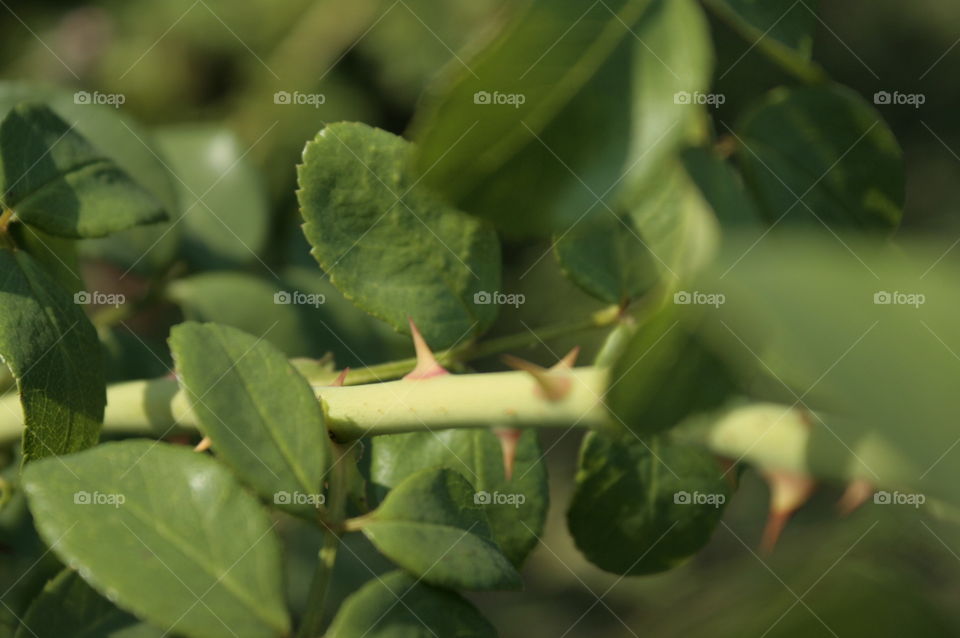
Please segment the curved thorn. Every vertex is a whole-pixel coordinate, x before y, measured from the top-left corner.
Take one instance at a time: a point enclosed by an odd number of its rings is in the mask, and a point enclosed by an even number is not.
[[[441,375],[450,374],[437,361],[432,351],[429,347],[419,330],[416,326],[412,318],[408,317],[411,333],[414,343],[417,362],[415,368],[402,378],[409,380],[421,380]]]

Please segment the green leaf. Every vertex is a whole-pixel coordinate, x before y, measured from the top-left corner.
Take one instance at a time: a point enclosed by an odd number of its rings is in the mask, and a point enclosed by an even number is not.
[[[804,60],[809,60],[812,53],[814,35],[817,19],[814,9],[817,4],[816,0],[798,3],[794,0],[706,0],[707,4],[738,31],[751,45],[755,45],[765,51],[781,51],[783,55],[788,51]]]
[[[426,469],[409,476],[390,492],[380,506],[363,520],[362,531],[381,552],[400,566],[428,583],[449,588],[479,590],[520,588],[522,584],[519,574],[500,550],[493,538],[486,515],[473,486],[460,473],[445,469]]]
[[[712,215],[674,157],[683,143],[704,139],[706,116],[697,99],[708,89],[713,62],[708,26],[699,6],[690,0],[657,0],[652,3],[634,30],[641,43],[634,46],[632,69],[628,72],[632,83],[630,146],[622,167],[617,168],[612,186],[617,186],[615,203],[579,221],[556,238],[554,250],[567,276],[587,292],[610,304],[635,299],[655,286],[664,277],[681,276],[697,267],[713,240]]]
[[[170,343],[180,383],[189,397],[202,432],[212,440],[214,452],[265,499],[304,516],[313,516],[322,500],[322,480],[330,465],[331,451],[321,406],[310,386],[281,353],[263,339],[226,326],[188,322],[173,327]]]
[[[748,184],[756,196],[765,217],[771,222],[799,223],[838,230],[844,228],[886,231],[896,228],[901,220],[905,185],[902,154],[895,137],[875,109],[853,91],[836,85],[793,89],[777,89],[743,118],[738,127],[738,157]]]
[[[228,470],[208,456],[161,442],[134,440],[104,444],[78,454],[29,464],[22,477],[38,532],[64,562],[77,569],[95,589],[124,608],[162,628],[193,638],[233,637],[239,627],[249,637],[277,637],[288,633],[291,624],[283,603],[280,548],[268,517],[257,501],[235,482]]]
[[[701,448],[670,443],[660,438],[651,439],[646,443],[630,435],[614,439],[592,431],[584,440],[573,499],[568,514],[568,524],[577,546],[591,562],[604,570],[623,575],[639,575],[660,572],[678,565],[704,546],[721,518],[724,506],[733,491],[713,455]]]
[[[570,225],[596,202],[590,191],[615,179],[623,154],[607,150],[607,143],[626,139],[626,70],[618,61],[606,66],[622,41],[632,45],[630,30],[650,4],[649,0],[618,0],[586,7],[572,0],[529,2],[516,20],[459,71],[430,93],[413,126],[420,148],[416,166],[425,179],[457,205],[474,214],[493,220],[501,229],[515,235],[540,234]],[[527,208],[528,198],[507,184],[518,184],[512,173],[521,169],[529,181],[544,186],[537,195],[560,202],[559,207]],[[563,199],[574,196],[576,204],[568,206]],[[570,171],[583,177],[586,188]],[[540,164],[532,166],[520,156]]]
[[[429,638],[446,637],[467,638],[496,638],[497,631],[476,609],[472,604],[456,593],[426,585],[400,570],[372,580],[348,598],[340,608],[327,633],[328,638]]]
[[[705,274],[701,286],[725,295],[729,302],[701,317],[698,333],[737,370],[764,369],[790,405],[801,400],[797,407],[812,412],[812,426],[804,454],[820,472],[827,468],[832,476],[860,476],[874,484],[917,492],[960,504],[960,467],[950,450],[957,439],[955,422],[960,403],[955,383],[960,349],[960,291],[960,264],[947,243],[906,241],[895,247],[845,236],[842,242],[827,234],[768,236],[757,244],[752,237],[732,241],[716,269]]]
[[[740,173],[712,149],[703,147],[693,147],[684,150],[681,155],[684,167],[715,215],[721,226],[727,228],[756,228],[762,224],[762,216],[756,203],[747,191]]]
[[[227,130],[208,126],[195,125],[164,128],[158,135],[159,147],[165,154],[172,169],[182,182],[178,181],[184,226],[182,256],[198,269],[228,268],[256,261],[264,248],[268,232],[269,213],[265,190],[259,175],[244,159],[243,150],[235,136]]]
[[[512,481],[505,480],[502,452],[498,437],[487,429],[452,430],[402,434],[373,437],[370,441],[370,481],[373,487],[375,501],[380,501],[388,491],[419,470],[430,467],[442,467],[458,472],[470,481],[476,492],[504,495],[504,502],[492,502],[484,506],[494,540],[514,565],[519,566],[534,547],[543,531],[549,500],[546,464],[541,462],[543,454],[534,431],[526,430],[518,442]]]
[[[661,166],[672,158],[683,143],[704,142],[707,126],[706,107],[699,102],[706,98],[714,65],[714,58],[708,22],[696,0],[653,0],[634,30],[638,40],[634,45],[633,64],[629,78],[632,83],[630,149],[626,162],[624,181],[633,187],[644,184],[657,177]]]
[[[45,105],[25,104],[12,108],[0,124],[0,157],[2,161],[3,206],[14,211],[19,219],[51,234],[67,237],[98,237],[135,226],[164,220],[166,215],[160,202],[135,182],[114,162],[94,147],[81,135]]]
[[[304,162],[299,168],[299,200],[305,221],[304,230],[315,257],[336,287],[363,309],[384,320],[400,332],[407,331],[408,317],[413,319],[431,346],[441,349],[486,329],[497,315],[495,305],[475,303],[475,293],[497,291],[500,279],[499,244],[495,234],[476,220],[446,205],[439,197],[419,182],[408,167],[412,146],[392,134],[360,124],[341,123],[328,126],[304,149]]]
[[[136,618],[119,609],[84,582],[76,572],[66,569],[48,583],[31,604],[23,618],[15,638],[61,638],[66,635],[87,638],[122,638],[145,637],[161,638],[162,632],[138,622]]]
[[[66,291],[45,272],[32,257],[22,251],[0,250],[0,355],[16,378],[26,427],[23,440],[24,463],[47,456],[67,453],[94,445],[97,440],[106,400],[100,348],[95,331],[83,312]]]
[[[610,377],[612,381],[605,398],[609,410],[619,424],[641,436],[659,433],[671,428],[690,415],[717,407],[732,396],[738,387],[734,376],[720,356],[705,345],[690,324],[696,323],[688,317],[684,322],[673,307],[662,311],[638,329],[612,367]],[[674,298],[674,302],[689,303],[698,292],[680,291]],[[709,308],[701,313],[706,314],[715,309]]]

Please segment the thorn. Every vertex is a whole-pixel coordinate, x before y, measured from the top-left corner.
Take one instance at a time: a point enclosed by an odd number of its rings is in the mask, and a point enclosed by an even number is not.
[[[351,368],[345,367],[340,373],[337,377],[330,385],[330,387],[340,387],[344,386],[345,380]]]
[[[512,478],[515,461],[516,452],[519,440],[522,434],[522,430],[515,428],[495,428],[494,432],[500,441],[503,455],[504,473],[505,479],[509,482]]]
[[[212,441],[209,436],[205,436],[194,448],[194,452],[203,452],[209,449],[212,445]]]
[[[767,471],[762,474],[767,481],[770,489],[770,509],[766,525],[763,532],[760,549],[762,553],[767,555],[771,554],[782,532],[793,513],[803,505],[810,498],[815,485],[813,479],[805,475],[779,471]]]
[[[437,361],[433,353],[422,336],[415,324],[412,318],[408,319],[416,353],[417,363],[414,369],[402,378],[409,380],[421,380],[441,375],[450,374]]]
[[[840,500],[837,504],[838,511],[841,516],[846,516],[850,514],[858,508],[871,497],[874,492],[874,485],[865,479],[855,479],[848,484]]]
[[[564,398],[571,391],[572,380],[564,375],[559,374],[560,370],[551,369],[549,370],[527,361],[511,355],[503,355],[502,360],[511,368],[529,373],[534,379],[538,386],[539,396],[550,401],[558,401]]]
[[[552,372],[571,370],[575,364],[580,352],[580,347],[575,345],[568,353],[549,369]]]

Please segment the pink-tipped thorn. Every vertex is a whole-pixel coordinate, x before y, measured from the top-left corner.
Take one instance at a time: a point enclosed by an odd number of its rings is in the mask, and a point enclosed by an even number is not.
[[[538,395],[550,401],[559,401],[568,395],[572,387],[572,380],[567,376],[554,369],[546,369],[535,364],[511,355],[503,355],[502,360],[510,367],[530,374],[536,382]]]
[[[568,353],[549,369],[552,372],[571,370],[575,364],[580,352],[580,347],[575,345]]]
[[[209,437],[205,436],[194,448],[194,452],[203,452],[209,449],[212,445],[212,441]]]
[[[872,483],[864,479],[855,479],[848,484],[840,500],[837,505],[838,510],[841,516],[846,516],[850,514],[858,508],[864,503],[869,500],[875,489]]]
[[[339,374],[335,380],[330,384],[330,387],[340,387],[344,386],[347,375],[351,369],[349,367],[345,367]]]
[[[782,532],[793,513],[809,500],[815,485],[814,481],[809,476],[786,472],[776,471],[768,471],[763,473],[770,489],[770,509],[766,525],[763,532],[761,543],[761,552],[767,555],[772,553]]]
[[[493,431],[500,441],[503,455],[504,473],[505,479],[508,481],[512,480],[518,443],[523,431],[516,428],[497,428]]]
[[[412,337],[414,342],[417,362],[415,368],[402,378],[409,380],[422,380],[441,375],[450,374],[437,361],[432,351],[427,344],[414,322],[412,318],[408,318]]]

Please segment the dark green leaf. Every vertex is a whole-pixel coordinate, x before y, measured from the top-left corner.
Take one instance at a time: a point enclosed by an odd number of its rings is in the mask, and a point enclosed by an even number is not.
[[[18,218],[51,234],[67,237],[98,237],[135,226],[163,220],[167,217],[159,200],[141,187],[116,164],[46,106],[26,104],[12,108],[0,124],[0,153],[2,164],[3,206],[14,211]]]
[[[359,306],[401,331],[408,331],[408,317],[413,319],[431,346],[441,348],[484,330],[496,316],[495,305],[475,303],[475,293],[498,291],[500,276],[499,245],[495,234],[473,218],[450,207],[418,181],[408,166],[412,148],[401,138],[363,124],[328,125],[304,150],[304,162],[299,168],[299,199],[305,221],[304,230],[314,255],[338,289]]]
[[[615,142],[626,140],[627,70],[621,63],[604,64],[613,55],[622,41],[624,53],[633,41],[630,30],[650,4],[649,0],[620,0],[589,6],[570,0],[532,2],[500,36],[430,94],[414,127],[421,146],[416,163],[424,178],[463,209],[495,221],[499,227],[512,234],[546,233],[571,224],[594,205],[596,197],[588,191],[616,179],[624,155]],[[527,209],[528,199],[511,184],[541,185],[538,195],[560,204],[549,208],[534,201],[535,210]],[[528,181],[518,182],[512,174],[520,169]],[[571,172],[584,175],[584,185]]]
[[[267,515],[257,501],[237,483],[227,469],[210,458],[188,449],[150,440],[107,443],[78,454],[29,464],[23,475],[30,505],[39,533],[63,561],[76,569],[95,589],[124,608],[158,626],[192,638],[234,637],[239,628],[249,637],[275,637],[288,634],[290,624],[283,602],[279,545]]]
[[[737,386],[733,376],[719,355],[704,345],[687,322],[682,322],[674,307],[660,312],[637,331],[611,369],[611,383],[606,395],[607,405],[617,422],[640,436],[659,433],[673,427],[689,415],[715,408],[728,399],[736,390]],[[679,291],[673,299],[675,303],[696,303],[703,292]],[[703,315],[716,310],[708,305],[702,311]]]
[[[520,588],[520,576],[495,543],[482,503],[483,498],[465,478],[455,471],[444,469],[426,469],[411,475],[390,491],[384,501],[365,521],[362,527],[363,532],[380,551],[400,566],[431,584],[449,588],[479,590]]]
[[[693,147],[683,151],[681,155],[684,167],[706,201],[711,207],[722,227],[751,228],[761,224],[762,217],[756,203],[747,191],[740,175],[732,166],[711,149],[700,147]]]
[[[705,0],[708,4],[724,18],[752,44],[760,46],[762,50],[772,47],[787,48],[803,59],[809,60],[812,52],[815,27],[817,20],[814,10],[817,4],[816,0],[801,2],[794,0]]]
[[[331,452],[322,409],[310,385],[288,362],[286,357],[263,339],[226,326],[188,322],[173,327],[170,344],[180,382],[190,399],[202,432],[212,440],[213,450],[264,498],[287,509],[309,516],[322,504],[322,480],[330,464]]]
[[[161,638],[163,632],[139,623],[136,618],[119,609],[86,584],[75,571],[66,569],[47,584],[28,609],[16,634],[16,638],[61,638],[68,636],[87,638],[124,638],[145,637]]]
[[[370,442],[370,480],[373,485],[375,500],[380,501],[386,492],[414,473],[424,468],[437,466],[457,471],[470,481],[476,491],[492,494],[491,503],[484,507],[494,539],[513,564],[519,566],[536,544],[543,531],[549,500],[546,466],[541,460],[543,455],[535,431],[525,431],[518,442],[512,481],[505,480],[502,450],[497,436],[484,429],[464,430],[451,429],[443,431],[403,434],[373,437]],[[493,502],[494,498],[503,502]]]
[[[456,593],[423,584],[404,572],[397,571],[372,580],[346,600],[333,621],[327,633],[328,638],[496,638],[497,631],[476,609],[473,605]]]
[[[205,126],[183,126],[165,129],[158,135],[159,148],[165,153],[171,168],[182,181],[178,182],[183,219],[183,256],[195,267],[203,269],[227,268],[257,260],[267,238],[269,215],[265,192],[258,175],[244,159],[243,150],[235,136],[227,130]]]
[[[666,570],[684,561],[706,544],[722,515],[723,508],[732,491],[728,479],[722,476],[720,465],[710,453],[700,448],[675,444],[655,437],[646,443],[628,434],[620,438],[612,438],[591,432],[584,440],[574,494],[568,515],[568,524],[577,546],[592,563],[605,570],[622,575],[650,574]]]
[[[834,229],[849,228],[888,231],[897,227],[901,218],[904,199],[904,171],[901,151],[892,133],[876,110],[851,90],[836,85],[793,89],[779,89],[770,93],[764,102],[745,116],[738,127],[738,156],[747,182],[755,194],[765,217],[772,222],[800,223]]]
[[[80,450],[96,443],[106,400],[100,348],[95,331],[83,312],[80,305],[25,252],[0,249],[0,354],[17,380],[26,427],[23,441],[24,461]]]

